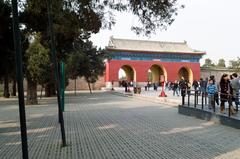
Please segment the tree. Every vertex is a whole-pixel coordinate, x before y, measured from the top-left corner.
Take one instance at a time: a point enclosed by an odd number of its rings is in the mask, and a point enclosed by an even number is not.
[[[204,62],[203,67],[212,67],[216,65],[212,62],[212,60],[208,58],[206,59],[205,60],[205,64]]]
[[[53,0],[53,17],[54,21],[53,25],[53,29],[55,36],[56,41],[57,59],[59,61],[64,59],[67,55],[73,51],[73,46],[75,39],[81,37],[81,39],[88,39],[91,32],[95,33],[99,31],[100,27],[101,26],[95,27],[100,24],[96,18],[96,14],[90,14],[87,16],[82,18],[74,12],[66,7],[63,3],[63,1]],[[49,47],[49,43],[50,37],[49,37],[47,21],[48,21],[47,12],[47,5],[46,1],[29,0],[23,9],[23,11],[21,14],[21,22],[26,26],[25,30],[31,34],[35,32],[40,32],[42,36],[41,41],[45,48]],[[45,95],[50,96],[55,94],[55,90],[54,75],[50,74],[51,76],[49,81],[46,85],[45,90]],[[80,23],[80,19],[85,20],[85,24],[84,23]],[[89,19],[94,19],[92,23],[90,21]],[[91,23],[92,25],[85,25],[87,24]],[[97,25],[93,24],[94,21]]]
[[[219,59],[217,66],[218,67],[224,67],[225,68],[226,67],[225,62],[225,60],[223,59]]]
[[[65,76],[67,80],[64,81],[68,81],[69,78],[74,80],[75,86],[74,85],[75,93],[76,95],[76,81],[79,75],[78,72],[77,68],[79,68],[79,60],[80,62],[83,56],[81,51],[80,50],[76,50],[74,53],[70,54],[68,58],[67,59],[65,67],[66,76]]]
[[[181,6],[177,4],[177,0],[150,0],[146,1],[138,0],[131,1],[113,0],[52,0],[53,8],[53,31],[55,35],[57,55],[58,61],[66,58],[70,53],[75,52],[75,47],[74,45],[79,39],[86,42],[93,33],[97,33],[102,28],[106,28],[111,29],[115,22],[114,13],[115,11],[124,12],[131,12],[139,18],[141,25],[133,26],[132,29],[138,34],[143,33],[141,34],[149,35],[159,28],[164,29],[173,22],[178,10]],[[21,1],[21,12],[20,20],[21,22],[29,33],[40,32],[42,36],[41,42],[46,49],[49,43],[48,23],[47,10],[47,1],[37,0],[28,0],[26,1]],[[48,90],[55,87],[50,81],[54,81],[52,76],[51,79],[46,86],[46,92],[56,92]],[[94,72],[90,71],[91,77],[93,77]],[[91,79],[87,77],[88,81],[95,81]]]
[[[176,0],[133,0],[135,1],[129,0],[124,1],[120,0],[66,0],[52,0],[54,12],[54,16],[56,27],[60,28],[64,28],[61,24],[65,24],[66,28],[68,33],[76,31],[74,23],[79,25],[83,30],[96,33],[98,32],[100,28],[111,28],[116,22],[114,16],[114,11],[125,12],[131,12],[138,17],[139,21],[141,25],[131,27],[137,33],[144,33],[146,36],[152,33],[158,28],[162,29],[166,29],[168,25],[172,24],[179,9],[184,7],[183,5],[179,5]],[[31,26],[36,28],[41,25],[40,29],[44,29],[46,25],[46,21],[44,21],[44,17],[46,20],[46,1],[38,0],[28,0],[24,6],[23,9],[26,16],[34,21]],[[57,21],[62,18],[64,19],[68,18],[68,21]],[[67,26],[71,26],[72,30],[71,32],[67,27]],[[39,18],[42,20],[37,22],[35,18]]]
[[[50,67],[49,50],[45,48],[44,47],[40,42],[41,41],[41,37],[40,34],[36,34],[34,37],[34,41],[29,45],[29,47],[26,52],[27,62],[26,74],[27,80],[27,104],[36,104],[38,103],[37,98],[37,84],[41,84],[42,86],[47,82],[49,81],[50,73]]]
[[[0,0],[0,46],[0,79],[3,79],[4,83],[4,97],[8,97],[10,96],[9,89],[9,81],[15,77],[14,74],[15,70],[14,57],[13,35],[12,28],[11,7],[8,1]]]
[[[89,39],[92,33],[97,33],[102,28],[107,28],[111,29],[115,23],[114,13],[115,11],[124,12],[131,12],[139,18],[141,25],[131,27],[138,34],[142,33],[148,35],[152,33],[159,28],[164,29],[173,22],[179,8],[184,7],[177,4],[177,0],[152,0],[144,1],[140,0],[128,1],[123,2],[122,0],[101,0],[103,1],[95,0],[52,0],[53,4],[53,17],[54,21],[53,25],[53,29],[56,36],[56,41],[58,57],[63,58],[74,49],[73,42],[80,37],[83,40]],[[48,39],[47,12],[47,1],[37,0],[22,1],[22,6],[21,21],[29,32],[41,32],[45,41],[44,45],[46,45]]]
[[[229,68],[233,69],[237,72],[240,72],[240,58],[239,57],[235,60],[230,60],[229,63]]]
[[[103,74],[105,67],[104,63],[104,59],[109,58],[106,51],[101,49],[98,49],[92,45],[92,42],[88,41],[84,42],[81,42],[77,43],[76,50],[77,51],[70,55],[67,61],[67,70],[66,68],[69,77],[73,79],[77,79],[77,76],[82,77],[84,77],[89,87],[90,93],[92,93],[91,90],[90,83],[95,83],[97,80],[99,75],[103,75]]]

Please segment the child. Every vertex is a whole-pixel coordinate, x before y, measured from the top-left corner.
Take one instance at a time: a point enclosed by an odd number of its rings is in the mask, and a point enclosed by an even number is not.
[[[208,81],[207,92],[209,100],[209,109],[213,108],[215,105],[215,101],[214,96],[217,90],[216,85],[215,85],[213,80],[211,79]]]

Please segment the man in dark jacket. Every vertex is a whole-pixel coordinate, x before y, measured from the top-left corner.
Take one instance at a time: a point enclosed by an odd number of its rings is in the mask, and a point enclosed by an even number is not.
[[[187,83],[185,79],[184,81],[184,78],[182,78],[179,83],[179,87],[181,91],[181,96],[186,96],[187,87]]]

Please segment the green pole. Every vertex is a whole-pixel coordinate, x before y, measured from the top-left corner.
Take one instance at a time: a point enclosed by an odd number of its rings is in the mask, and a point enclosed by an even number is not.
[[[55,39],[54,38],[53,28],[52,9],[52,0],[47,0],[48,18],[49,31],[50,35],[51,43],[51,52],[52,56],[51,56],[54,67],[55,79],[55,81],[57,89],[57,97],[58,105],[59,121],[61,130],[62,140],[62,145],[65,146],[66,146],[66,140],[65,133],[64,122],[63,113],[61,107],[60,90],[60,85],[59,72],[59,68],[58,63],[56,57]]]
[[[62,60],[60,64],[61,72],[61,79],[60,77],[61,81],[61,97],[62,103],[61,101],[62,106],[61,104],[62,110],[63,112],[65,109],[64,110],[65,106],[65,100],[64,102],[65,94],[65,74],[64,63]]]
[[[18,4],[17,0],[12,0],[12,4],[13,20],[13,28],[14,44],[16,63],[17,84],[18,88],[18,97],[19,107],[20,127],[21,132],[22,150],[22,158],[24,159],[28,159],[28,150],[27,131],[26,122],[25,105],[24,98],[23,79],[23,71],[22,56],[21,43],[19,27],[18,8]]]

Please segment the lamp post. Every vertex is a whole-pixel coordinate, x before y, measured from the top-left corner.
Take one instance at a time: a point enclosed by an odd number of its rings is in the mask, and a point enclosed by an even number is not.
[[[12,4],[13,20],[13,27],[14,45],[16,61],[16,73],[17,77],[18,95],[19,107],[20,125],[21,132],[22,150],[22,158],[24,159],[28,159],[28,151],[27,134],[26,121],[25,108],[24,97],[23,80],[23,76],[22,59],[21,44],[19,26],[18,9],[18,5],[17,0],[12,0]]]

